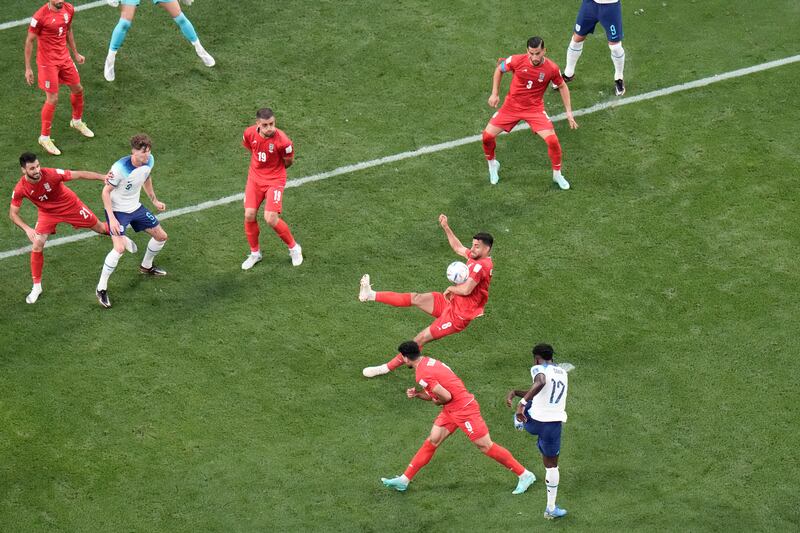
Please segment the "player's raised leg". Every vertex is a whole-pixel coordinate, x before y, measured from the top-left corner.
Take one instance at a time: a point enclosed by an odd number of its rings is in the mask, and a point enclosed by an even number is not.
[[[72,118],[70,122],[70,127],[77,130],[82,135],[89,138],[94,138],[94,133],[88,127],[83,120],[84,100],[84,91],[82,85],[79,83],[75,84],[69,85],[70,93],[70,99],[72,110]]]
[[[163,276],[168,275],[166,271],[158,267],[153,264],[154,259],[166,243],[168,236],[160,224],[145,230],[151,237],[147,245],[147,249],[139,268],[140,272],[146,274],[154,276]]]
[[[404,473],[393,478],[381,478],[383,485],[403,493],[407,489],[409,484],[422,467],[428,464],[438,448],[438,447],[452,432],[445,427],[434,425],[429,436],[418,450],[410,462]]]
[[[404,363],[402,354],[398,353],[391,359],[387,362],[381,365],[366,367],[362,370],[362,373],[365,377],[370,378],[386,374],[402,366]],[[429,326],[417,334],[417,336],[413,339],[418,345],[421,350],[424,345],[436,339],[435,338]]]
[[[267,193],[267,205],[264,212],[265,220],[287,246],[293,266],[300,266],[303,262],[302,248],[295,240],[288,225],[280,216],[280,199],[276,207],[274,200],[277,194],[279,198],[282,197],[282,188],[270,187]]]
[[[203,62],[206,67],[213,67],[215,64],[215,60],[204,48],[201,44],[194,27],[190,20],[183,13],[177,0],[160,2],[161,6],[167,11],[184,36],[193,46],[198,56]],[[183,0],[186,5],[192,4],[191,0]]]
[[[493,185],[499,183],[499,172],[500,164],[496,159],[495,155],[496,145],[496,138],[503,129],[491,123],[487,125],[482,134],[482,145],[488,165],[490,183]]]
[[[120,18],[112,32],[107,55],[104,66],[104,78],[110,82],[115,80],[115,63],[117,52],[122,46],[129,30],[130,30],[137,6],[137,4],[124,3],[121,8],[120,13]]]

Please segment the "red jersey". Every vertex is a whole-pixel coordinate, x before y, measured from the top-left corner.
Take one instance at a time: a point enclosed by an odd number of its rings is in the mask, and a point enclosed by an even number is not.
[[[252,179],[262,186],[284,186],[286,182],[286,167],[283,159],[294,155],[292,142],[284,132],[277,128],[273,137],[263,138],[255,125],[244,130],[242,145],[252,153],[248,175],[248,179]]]
[[[71,171],[67,170],[48,168],[41,168],[41,180],[36,184],[31,184],[24,176],[20,178],[12,193],[11,205],[20,207],[24,198],[28,198],[40,211],[55,215],[71,214],[75,206],[82,205],[76,194],[63,183],[72,179]]]
[[[543,96],[552,81],[558,87],[564,82],[558,66],[554,62],[547,58],[537,67],[532,64],[527,54],[511,55],[501,62],[501,69],[505,72],[512,71],[513,75],[508,94],[503,104],[503,108],[514,111],[529,111],[533,109],[544,109]]]
[[[460,378],[446,365],[442,362],[429,357],[421,357],[420,361],[415,370],[415,378],[417,383],[432,397],[437,397],[433,391],[437,384],[440,385],[448,391],[452,397],[451,401],[443,405],[444,412],[452,412],[457,411],[472,403],[475,399],[472,393],[468,391]]]
[[[491,282],[493,267],[492,257],[488,257],[476,260],[471,258],[469,254],[469,249],[465,249],[464,255],[467,259],[467,265],[469,272],[469,277],[477,282],[477,285],[468,296],[454,295],[451,301],[452,306],[457,315],[464,319],[471,320],[483,314],[484,308],[488,300],[489,287]]]
[[[36,61],[39,66],[53,66],[73,62],[67,48],[67,35],[71,28],[74,12],[72,4],[65,2],[61,10],[53,11],[47,3],[35,13],[32,17],[28,31],[38,36],[37,54]]]

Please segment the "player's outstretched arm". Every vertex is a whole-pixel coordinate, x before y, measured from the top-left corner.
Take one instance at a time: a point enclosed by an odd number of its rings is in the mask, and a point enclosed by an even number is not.
[[[75,170],[71,171],[72,179],[98,180],[105,181],[107,176],[105,175],[90,171],[78,171]]]
[[[31,243],[34,243],[35,235],[36,235],[35,230],[26,224],[19,214],[20,207],[12,204],[9,211],[9,217],[13,223],[23,230],[26,234]]]
[[[162,211],[166,210],[166,205],[162,202],[157,199],[153,186],[152,181],[150,177],[148,177],[143,184],[143,188],[150,199],[152,203],[158,211]]]
[[[28,85],[33,85],[34,78],[33,72],[31,66],[31,58],[33,47],[33,43],[36,38],[36,34],[28,32],[26,38],[24,49],[25,71],[25,78]]]
[[[559,93],[561,97],[565,110],[568,122],[571,129],[577,129],[578,125],[574,118],[571,106],[571,98],[569,89],[566,82],[563,82],[559,88]]]
[[[528,391],[529,390],[515,390],[517,389],[509,391],[507,395],[506,400],[506,405],[510,408],[513,404],[513,400],[518,397],[523,398]]]
[[[447,237],[449,243],[454,252],[459,255],[463,256],[466,249],[459,239],[455,236],[454,232],[450,229],[447,216],[444,214],[439,214],[439,222],[445,233]]]

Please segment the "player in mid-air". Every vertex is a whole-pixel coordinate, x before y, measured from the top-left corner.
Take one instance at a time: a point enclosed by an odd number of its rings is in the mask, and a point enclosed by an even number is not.
[[[99,221],[95,215],[64,182],[74,179],[103,180],[111,176],[88,171],[66,170],[51,168],[42,168],[36,155],[30,152],[22,153],[19,159],[22,175],[13,191],[9,213],[10,219],[25,232],[32,245],[30,260],[30,267],[33,280],[33,287],[26,299],[27,303],[34,304],[42,293],[43,249],[50,234],[55,234],[58,223],[67,223],[76,228],[87,228],[104,235],[108,235],[108,228],[106,224]],[[28,198],[37,208],[37,221],[33,229],[20,217],[20,209],[24,198]],[[135,253],[136,249],[134,242],[126,239],[122,244],[127,249]]]
[[[466,389],[461,379],[445,364],[433,358],[421,356],[419,345],[413,341],[408,341],[401,344],[398,349],[406,366],[415,369],[415,380],[422,388],[421,392],[414,387],[406,390],[406,395],[410,400],[415,398],[443,406],[441,411],[435,420],[429,436],[414,456],[403,474],[390,479],[381,478],[385,486],[401,492],[407,490],[408,485],[418,471],[428,463],[438,448],[457,428],[461,429],[482,452],[510,470],[518,476],[518,483],[512,494],[522,494],[535,482],[535,475],[523,467],[508,450],[492,441],[490,437],[488,428],[482,417],[479,405],[473,394]]]
[[[568,47],[563,77],[566,82],[571,82],[575,75],[575,69],[582,52],[584,42],[587,36],[593,33],[598,21],[605,29],[614,70],[614,87],[616,96],[623,96],[626,90],[624,80],[625,51],[622,46],[623,34],[621,0],[583,0],[577,16],[573,36]]]
[[[53,118],[58,100],[59,85],[68,85],[70,92],[70,100],[72,107],[72,119],[69,125],[87,138],[95,136],[82,119],[84,106],[84,93],[76,65],[85,63],[85,57],[78,53],[72,27],[74,7],[65,1],[50,0],[32,16],[28,30],[24,48],[25,64],[25,79],[29,86],[34,83],[34,76],[31,66],[31,57],[34,41],[38,41],[36,57],[38,85],[45,93],[46,99],[41,111],[41,128],[38,142],[48,154],[57,155],[62,154],[50,136]],[[74,60],[70,55],[71,50]]]
[[[115,80],[115,66],[116,54],[122,45],[131,26],[137,8],[141,0],[107,0],[111,6],[116,7],[122,3],[120,17],[112,33],[108,52],[104,66],[104,78],[110,82]],[[203,47],[192,24],[183,12],[177,0],[152,0],[154,4],[160,4],[170,16],[181,31],[184,36],[194,48],[198,56],[206,66],[211,67],[215,66],[215,60]],[[194,0],[180,0],[187,6],[192,4]]]
[[[293,266],[300,266],[303,261],[302,248],[295,240],[288,225],[281,217],[283,196],[287,175],[286,171],[293,163],[295,156],[292,142],[284,132],[276,127],[276,120],[273,112],[269,107],[257,110],[255,124],[244,131],[242,145],[251,153],[251,157],[244,197],[244,222],[245,234],[250,246],[250,253],[240,267],[244,270],[248,270],[262,260],[259,239],[260,229],[257,220],[257,211],[266,200],[264,215],[266,221],[287,246]]]
[[[139,269],[141,273],[153,276],[165,276],[167,272],[153,264],[154,259],[164,246],[168,237],[158,220],[140,201],[140,194],[142,187],[159,213],[167,208],[156,196],[152,182],[151,174],[154,164],[154,159],[151,153],[152,143],[147,134],[137,134],[130,139],[131,155],[122,158],[114,164],[102,192],[102,197],[113,245],[112,249],[105,258],[96,292],[96,296],[101,306],[105,308],[111,307],[107,289],[109,280],[126,248],[125,243],[130,240],[125,236],[126,227],[130,225],[136,232],[145,231],[151,236]]]
[[[548,344],[538,344],[533,349],[534,366],[530,369],[533,385],[529,390],[511,390],[506,397],[507,406],[511,407],[515,397],[521,397],[515,413],[515,427],[538,437],[538,447],[542,455],[546,473],[547,501],[544,517],[550,519],[564,517],[568,512],[555,505],[560,476],[558,466],[561,440],[562,424],[567,421],[566,405],[568,385],[567,371],[553,363],[554,349]]]
[[[538,135],[546,142],[553,172],[553,181],[563,190],[569,189],[570,185],[561,173],[562,159],[562,149],[554,128],[544,108],[543,95],[551,83],[559,90],[570,128],[575,129],[579,126],[574,119],[572,111],[569,90],[561,76],[558,66],[545,56],[546,52],[543,39],[539,37],[531,37],[527,42],[527,53],[510,56],[504,59],[500,59],[493,75],[491,95],[488,100],[489,106],[496,108],[500,102],[499,93],[501,79],[504,73],[509,72],[513,73],[509,91],[500,109],[493,115],[482,134],[483,149],[488,163],[490,184],[498,184],[500,163],[495,159],[496,137],[503,131],[510,132],[522,120],[529,124],[531,131]]]
[[[365,274],[360,280],[359,301],[374,301],[397,307],[405,307],[414,306],[435,317],[434,322],[417,334],[414,340],[420,347],[429,342],[464,330],[472,320],[482,315],[488,299],[488,293],[492,275],[493,263],[490,255],[493,244],[493,237],[487,233],[478,233],[474,235],[470,248],[465,247],[449,227],[447,216],[442,213],[438,218],[451,247],[456,254],[467,259],[469,276],[466,281],[458,285],[449,286],[443,293],[436,292],[420,293],[401,293],[372,290],[369,274]],[[402,354],[397,354],[393,359],[381,365],[363,368],[363,375],[369,378],[385,374],[405,364]]]

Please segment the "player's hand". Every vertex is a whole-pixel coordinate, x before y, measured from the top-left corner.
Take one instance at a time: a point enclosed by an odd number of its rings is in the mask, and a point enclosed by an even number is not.
[[[495,94],[491,94],[488,100],[488,105],[493,108],[497,108],[500,100],[499,95]]]
[[[508,394],[506,398],[506,404],[508,407],[512,407],[513,401],[516,396],[513,390],[508,393]]]
[[[162,212],[166,210],[166,205],[162,202],[158,200],[153,200],[153,204],[159,212]]]
[[[570,127],[570,129],[576,129],[579,127],[572,114],[571,113],[567,115],[567,119]]]
[[[524,423],[526,418],[524,412],[519,411],[519,409],[518,409],[515,415],[516,420],[521,423]]]
[[[416,388],[410,388],[406,390],[406,392],[407,398],[412,399],[416,397],[417,396],[417,392]]]
[[[76,52],[75,55],[75,60],[77,64],[84,64],[85,62],[85,56],[82,55]]]
[[[117,219],[112,216],[109,220],[109,230],[111,235],[120,236],[122,233],[122,229]]]
[[[449,302],[452,298],[454,294],[453,291],[453,286],[448,286],[443,293],[444,298]]]
[[[449,227],[448,222],[448,217],[444,214],[440,214],[439,217],[439,222],[442,228],[446,228]]]
[[[29,227],[25,229],[26,236],[32,244],[35,243],[36,233],[34,229]]]
[[[33,85],[34,81],[34,75],[32,69],[28,68],[26,68],[25,73],[25,77],[26,81],[29,86]]]

